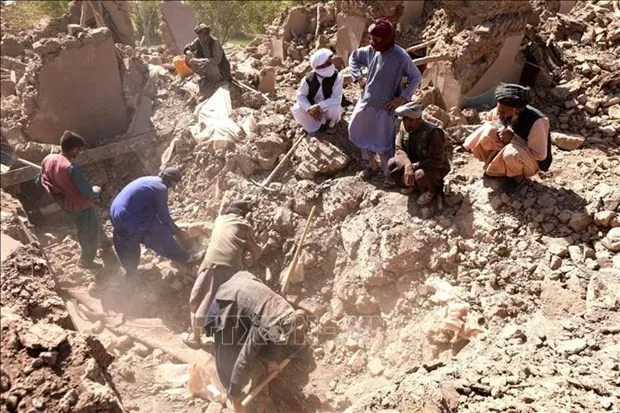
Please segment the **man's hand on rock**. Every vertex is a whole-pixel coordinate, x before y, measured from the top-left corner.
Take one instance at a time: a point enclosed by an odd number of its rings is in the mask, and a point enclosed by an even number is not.
[[[307,113],[313,118],[318,121],[320,121],[322,117],[323,112],[321,108],[318,104],[316,104],[307,109]]]
[[[239,397],[231,397],[230,400],[233,407],[235,413],[246,413],[246,409],[245,408],[242,404],[241,398]]]
[[[385,106],[385,108],[391,111],[393,111],[400,106],[406,102],[406,99],[402,97],[398,97],[388,102]]]

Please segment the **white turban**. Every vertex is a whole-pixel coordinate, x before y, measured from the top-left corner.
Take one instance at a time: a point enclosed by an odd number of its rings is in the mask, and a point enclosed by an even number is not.
[[[325,63],[333,54],[331,50],[326,48],[322,48],[313,53],[310,58],[310,64],[312,68],[313,69],[315,69],[319,66]]]

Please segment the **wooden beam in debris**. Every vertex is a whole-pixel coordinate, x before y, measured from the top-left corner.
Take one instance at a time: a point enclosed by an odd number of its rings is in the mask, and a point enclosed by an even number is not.
[[[155,137],[155,131],[151,131],[120,141],[95,148],[86,150],[80,154],[78,162],[82,165],[101,161],[132,152],[139,149],[140,145],[147,143]],[[4,188],[9,187],[26,182],[33,179],[38,172],[38,170],[32,167],[23,167],[25,168],[14,169],[0,175],[0,187]]]
[[[424,49],[435,44],[440,38],[436,38],[431,40],[414,45],[405,50],[409,53],[423,49]]]
[[[451,57],[447,55],[434,55],[432,56],[426,56],[421,58],[413,59],[413,62],[418,66],[439,61],[447,61],[451,60]]]

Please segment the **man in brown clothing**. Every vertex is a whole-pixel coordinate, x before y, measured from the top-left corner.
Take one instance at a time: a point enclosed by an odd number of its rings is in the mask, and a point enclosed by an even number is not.
[[[448,173],[450,169],[449,163],[445,156],[444,149],[445,134],[442,129],[422,119],[423,105],[418,102],[409,102],[395,109],[396,115],[402,119],[403,125],[397,135],[395,145],[395,156],[388,161],[388,168],[393,180],[403,189],[403,193],[408,193],[418,188],[422,193],[416,202],[420,205],[425,205],[431,202],[435,194],[442,191],[444,178]]]
[[[189,346],[196,347],[201,345],[201,335],[205,322],[206,316],[215,293],[221,285],[229,279],[237,272],[244,269],[243,261],[246,251],[250,252],[255,260],[259,258],[262,253],[262,248],[255,242],[254,229],[245,217],[252,207],[245,201],[236,201],[231,204],[226,213],[216,218],[210,241],[203,261],[198,272],[198,277],[193,287],[189,301],[192,332],[182,341]]]

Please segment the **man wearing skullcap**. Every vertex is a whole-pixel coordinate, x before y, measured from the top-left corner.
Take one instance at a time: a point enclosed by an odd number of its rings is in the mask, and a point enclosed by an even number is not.
[[[197,36],[195,40],[185,46],[184,51],[186,58],[186,63],[192,70],[210,83],[216,83],[225,80],[227,81],[231,79],[230,66],[223,49],[218,39],[211,35],[211,28],[203,23],[199,23],[194,30]]]
[[[540,170],[547,171],[552,161],[549,119],[537,109],[529,105],[529,89],[516,84],[501,84],[496,89],[495,96],[497,103],[496,107],[487,115],[486,122],[469,136],[465,141],[464,148],[471,151],[475,157],[485,163],[484,170],[485,176],[492,177],[506,177],[511,179],[506,181],[507,189],[514,189],[523,178],[533,176]]]
[[[397,108],[395,112],[396,116],[402,119],[402,126],[396,137],[395,148],[395,156],[389,160],[388,166],[392,179],[407,193],[418,189],[421,193],[417,201],[418,205],[425,205],[431,202],[435,194],[443,190],[443,180],[450,170],[450,165],[445,155],[444,148],[445,133],[442,129],[422,119],[423,105],[418,102],[409,102]]]
[[[204,256],[204,250],[192,255],[175,240],[174,235],[185,236],[185,232],[178,227],[170,215],[168,207],[168,193],[181,179],[181,173],[178,168],[170,167],[160,172],[158,176],[147,176],[136,179],[123,188],[113,201],[110,208],[109,215],[113,225],[113,244],[118,257],[127,275],[135,273],[139,264],[141,249],[141,244],[160,255],[176,262],[190,264],[199,262]]]
[[[353,112],[349,127],[350,140],[360,149],[367,166],[361,174],[362,179],[370,179],[377,169],[376,154],[380,157],[385,181],[389,183],[387,163],[394,153],[394,141],[396,122],[393,111],[399,106],[408,101],[421,81],[421,74],[405,50],[394,43],[395,39],[395,29],[388,19],[378,19],[370,26],[368,31],[371,37],[371,45],[355,50],[351,55],[349,64],[353,80],[360,85],[362,92]],[[368,76],[363,78],[362,67],[368,67]],[[403,88],[402,83],[403,76],[408,79],[407,86]]]
[[[224,214],[216,218],[204,259],[198,271],[198,277],[192,289],[189,302],[190,311],[191,333],[182,340],[189,347],[198,347],[202,345],[201,337],[207,313],[211,304],[213,296],[219,287],[237,272],[244,269],[244,258],[247,251],[255,261],[259,258],[263,250],[256,242],[253,227],[245,217],[251,210],[250,201],[234,201]]]
[[[92,268],[98,266],[94,260],[101,241],[109,242],[103,233],[95,203],[100,197],[101,187],[91,185],[79,165],[75,160],[86,144],[84,138],[72,131],[65,131],[60,140],[62,153],[48,155],[42,160],[41,171],[35,179],[53,201],[59,204],[62,208],[76,222],[78,241],[81,249],[80,266],[87,268]]]
[[[301,82],[297,90],[296,103],[293,107],[292,112],[295,118],[309,134],[313,134],[321,128],[326,128],[327,133],[334,133],[336,124],[340,121],[342,115],[343,83],[343,78],[338,72],[332,62],[333,51],[323,48],[315,52],[310,58],[310,63],[312,70]]]

